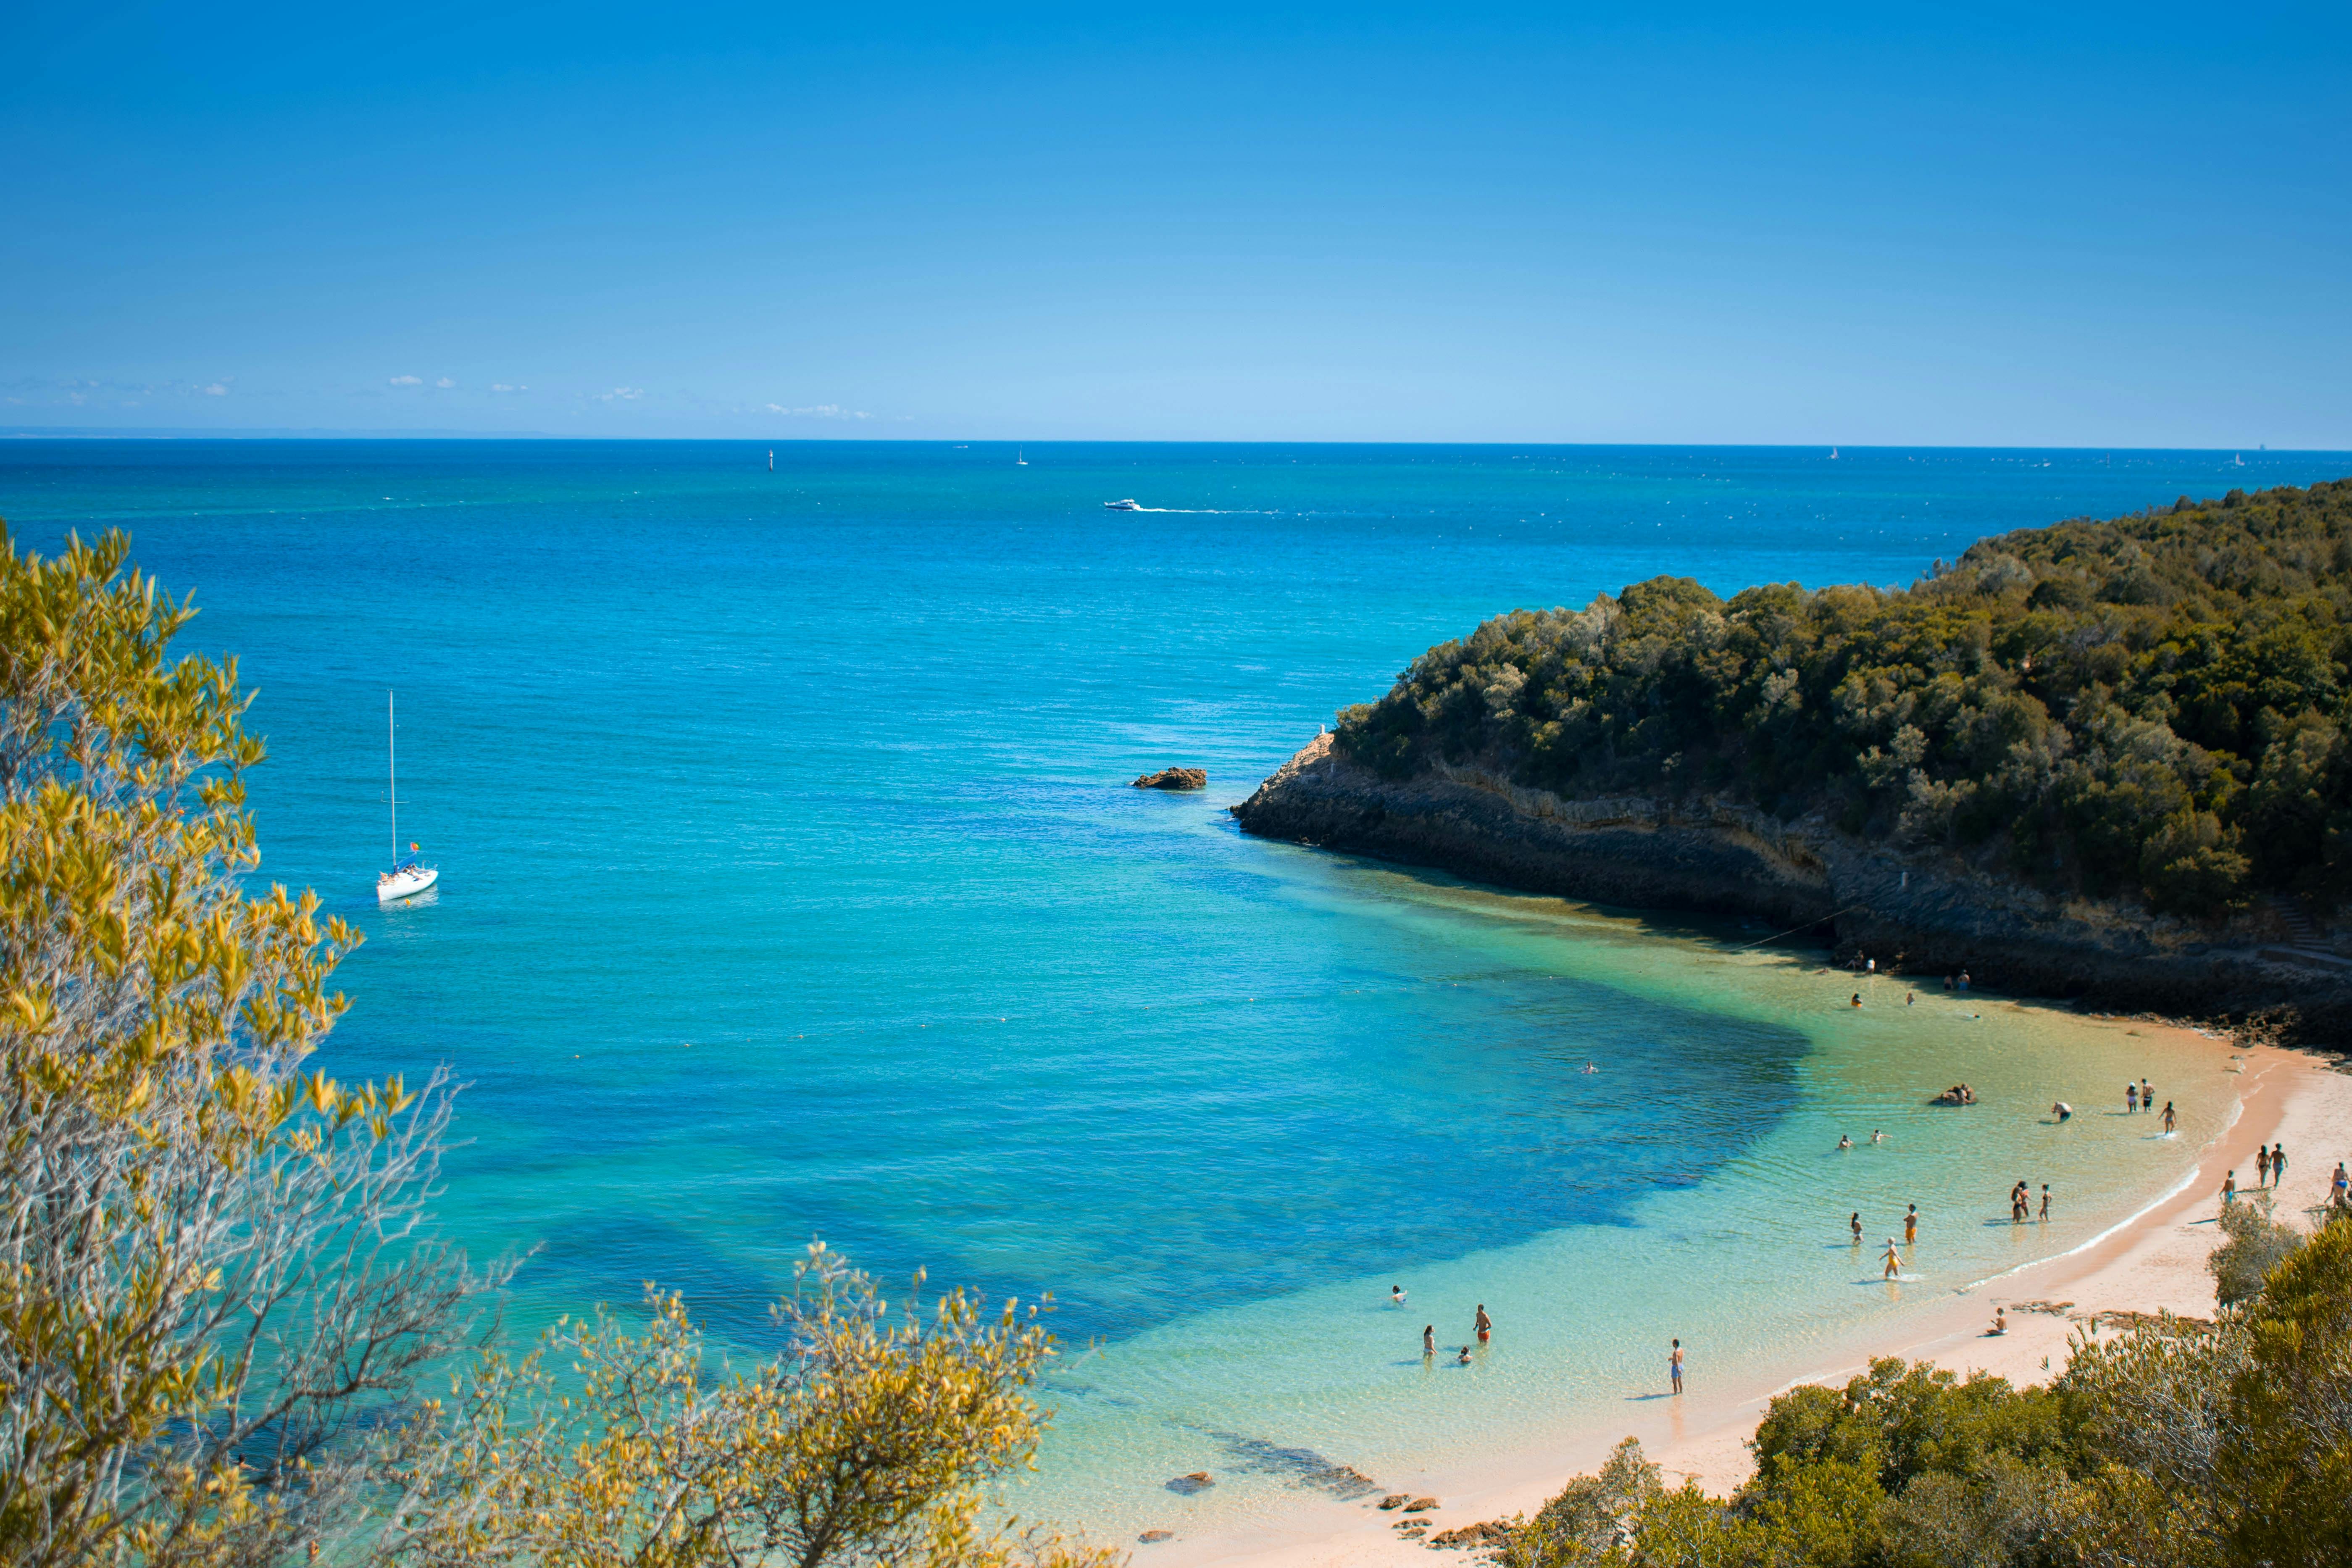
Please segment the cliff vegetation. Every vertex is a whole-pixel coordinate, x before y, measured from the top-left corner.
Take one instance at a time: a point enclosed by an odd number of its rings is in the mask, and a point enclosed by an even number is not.
[[[1706,792],[1758,805],[1790,821],[1817,812],[1848,835],[1921,851],[1943,850],[2059,894],[2141,898],[2159,911],[2219,918],[2267,893],[2303,897],[2332,909],[2352,890],[2352,479],[2192,500],[2106,521],[2084,519],[1987,539],[1905,589],[1761,584],[1726,601],[1689,577],[1655,577],[1578,610],[1515,611],[1421,656],[1383,699],[1340,712],[1336,749],[1392,781],[1469,763],[1569,798]]]

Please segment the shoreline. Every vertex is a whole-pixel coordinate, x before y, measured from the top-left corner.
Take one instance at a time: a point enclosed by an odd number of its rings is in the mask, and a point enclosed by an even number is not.
[[[2020,1384],[2044,1383],[2063,1370],[2075,1332],[2096,1332],[2100,1314],[2166,1310],[2202,1318],[2213,1312],[2213,1288],[2204,1262],[2218,1240],[2219,1187],[2225,1169],[2251,1173],[2255,1145],[2275,1142],[2290,1144],[2290,1174],[2279,1198],[2280,1217],[2302,1224],[2302,1209],[2320,1201],[2352,1123],[2352,1076],[2306,1050],[2212,1042],[2243,1059],[2236,1110],[2221,1133],[2199,1150],[2190,1173],[2077,1247],[1973,1281],[1896,1331],[1870,1329],[1834,1342],[1828,1353],[1778,1369],[1772,1380],[1710,1391],[1695,1367],[1692,1392],[1677,1399],[1652,1390],[1628,1394],[1623,1422],[1591,1423],[1555,1442],[1414,1477],[1408,1489],[1440,1500],[1428,1514],[1432,1534],[1536,1511],[1572,1477],[1593,1471],[1624,1436],[1636,1436],[1673,1485],[1688,1479],[1716,1496],[1733,1489],[1753,1471],[1746,1443],[1771,1397],[1803,1384],[1840,1384],[1882,1356],[1930,1361],[1962,1373],[1987,1372]],[[1248,1563],[1254,1568],[1337,1568],[1347,1563],[1424,1562],[1432,1546],[1400,1538],[1391,1527],[1399,1516],[1379,1511],[1369,1500],[1349,1503],[1306,1499],[1276,1519],[1142,1547],[1150,1562],[1178,1566]],[[2064,1312],[2013,1311],[2006,1336],[1985,1334],[1994,1307],[2030,1300],[2067,1303]]]
[[[1842,952],[1894,953],[1914,975],[1972,971],[1985,989],[2064,1002],[2096,1012],[2230,1020],[2267,1019],[2290,1043],[2326,1048],[2352,1032],[2352,954],[2304,945],[2279,921],[2241,918],[2221,931],[2123,902],[2050,893],[1945,856],[1906,852],[1845,834],[1817,814],[1789,822],[1738,799],[1696,794],[1569,799],[1518,784],[1478,763],[1444,764],[1393,781],[1339,753],[1329,732],[1309,741],[1230,811],[1244,833],[1431,870],[1494,887],[1643,912],[1759,919],[1777,929],[1830,934]]]

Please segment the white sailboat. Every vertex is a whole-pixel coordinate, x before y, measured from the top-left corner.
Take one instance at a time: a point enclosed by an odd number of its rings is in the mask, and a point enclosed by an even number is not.
[[[417,844],[411,843],[406,857],[401,855],[397,828],[396,782],[396,730],[393,693],[387,692],[388,758],[388,776],[391,810],[392,840],[395,864],[391,870],[380,874],[377,886],[380,905],[389,903],[416,895],[435,886],[437,880],[437,868],[424,865],[419,858]]]
[[[1027,466],[1025,458],[1025,448],[1016,447],[1016,466]]]

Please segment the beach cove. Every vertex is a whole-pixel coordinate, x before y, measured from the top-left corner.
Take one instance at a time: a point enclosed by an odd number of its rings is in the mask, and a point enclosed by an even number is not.
[[[1030,1507],[1121,1535],[1171,1530],[1154,1555],[1201,1562],[1299,1550],[1326,1535],[1360,1545],[1370,1502],[1389,1491],[1440,1497],[1434,1530],[1533,1508],[1630,1432],[1717,1490],[1738,1479],[1746,1433],[1769,1392],[1899,1349],[1969,1344],[1999,1304],[2041,1296],[2169,1201],[2203,1195],[2216,1148],[2252,1140],[2239,1104],[2250,1058],[2225,1038],[2148,1021],[2086,1018],[2049,1004],[1944,991],[1937,979],[1826,969],[1818,952],[1787,952],[1554,900],[1500,893],[1357,862],[1355,896],[1384,900],[1397,921],[1476,927],[1500,961],[1549,965],[1562,981],[1679,999],[1725,1019],[1771,1019],[1802,1031],[1811,1047],[1795,1066],[1796,1104],[1740,1155],[1694,1172],[1668,1139],[1630,1137],[1615,1151],[1618,1176],[1648,1191],[1620,1224],[1570,1226],[1510,1247],[1448,1258],[1437,1247],[1389,1272],[1240,1308],[1205,1310],[1114,1348],[1078,1356],[1052,1381],[1061,1416]],[[1562,1068],[1594,1084],[1630,1074],[1636,1097],[1665,1080],[1639,1052]],[[2124,1084],[2145,1075],[2181,1114],[2177,1135],[2163,1137],[2158,1116],[2125,1110]],[[1914,1202],[1922,1220],[1897,1284],[1883,1284],[1878,1259]],[[2053,1218],[2012,1225],[2005,1193],[2016,1179],[2053,1190]],[[1667,1398],[1665,1348],[1676,1337],[1687,1348],[1691,1394]],[[1479,1305],[1497,1322],[1494,1340],[1455,1364]],[[1935,1090],[1963,1079],[1980,1095],[1973,1108],[1930,1106]],[[1715,1114],[1740,1118],[1740,1087],[1724,1084]],[[1191,1492],[1164,1483],[1204,1470],[1217,1485]],[[1419,1332],[1433,1321],[1441,1355],[1423,1361]],[[1866,1228],[1861,1247],[1847,1239],[1848,1214],[1860,1210]],[[2022,1327],[2001,1346],[2048,1345]],[[2076,1110],[2063,1126],[2048,1110],[2062,1098]],[[1402,1310],[1385,1301],[1391,1283],[1409,1293]]]

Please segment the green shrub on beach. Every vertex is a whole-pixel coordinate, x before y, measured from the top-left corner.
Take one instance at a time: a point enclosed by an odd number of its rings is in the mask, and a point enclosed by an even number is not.
[[[2270,1273],[2302,1244],[2299,1233],[2272,1218],[2273,1204],[2270,1194],[2258,1192],[2225,1205],[2217,1222],[2227,1239],[2208,1258],[2208,1270],[2216,1280],[2217,1300],[2225,1307],[2256,1298]]]
[[[2160,910],[2218,916],[2266,891],[2342,900],[2352,889],[2352,479],[2192,501],[2108,521],[2079,520],[1982,541],[1906,589],[1766,584],[1724,600],[1690,578],[1657,577],[1576,610],[1513,611],[1418,658],[1384,699],[1341,711],[1335,742],[1343,753],[1397,779],[1447,763],[1478,763],[1569,797],[1717,791],[1793,818],[1816,811],[1848,833],[1916,847],[1944,847],[2055,890],[2137,897]]]
[[[1503,1560],[1508,1568],[2337,1568],[2352,1560],[2352,1216],[2338,1216],[2273,1260],[2251,1295],[2210,1323],[2165,1317],[2103,1339],[2078,1337],[2067,1370],[2046,1390],[1885,1359],[1841,1389],[1800,1387],[1774,1399],[1753,1440],[1758,1473],[1728,1500],[1664,1488],[1631,1438],[1599,1476],[1578,1479],[1515,1534]]]

